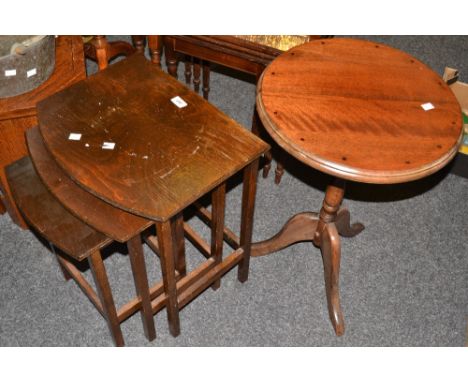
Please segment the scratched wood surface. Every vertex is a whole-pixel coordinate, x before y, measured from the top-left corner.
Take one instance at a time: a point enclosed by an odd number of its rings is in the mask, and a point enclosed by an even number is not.
[[[152,64],[141,55],[136,55],[117,63],[38,104],[38,116],[40,123],[40,130],[47,148],[56,161],[69,176],[88,191],[119,208],[158,221],[165,221],[257,158],[268,149],[268,145],[242,127],[199,96]],[[178,95],[189,104],[183,108],[178,108],[170,100]],[[82,134],[80,141],[68,140],[70,132]],[[114,149],[108,150],[101,148],[104,142],[116,143]]]
[[[45,187],[36,173],[33,165],[29,157],[25,157],[6,167],[7,178],[17,205],[22,212],[26,220],[44,237],[66,253],[78,260],[82,260],[95,251],[109,244],[112,240],[99,233],[76,218],[63,207]]]
[[[28,149],[37,173],[47,188],[68,211],[84,222],[98,231],[113,239],[123,243],[125,242],[153,224],[151,221],[126,212],[107,203],[89,193],[79,186],[68,177],[53,159],[44,144],[38,128],[36,127],[26,131],[26,137]]]
[[[356,39],[337,38],[310,42],[286,52],[274,61],[264,72],[257,89],[257,109],[266,129],[279,144],[292,155],[307,164],[321,171],[346,179],[372,183],[397,183],[421,178],[438,170],[452,159],[461,140],[462,124],[460,108],[453,94],[441,78],[424,64],[408,54],[385,45]],[[435,109],[425,111],[420,105],[431,102]]]

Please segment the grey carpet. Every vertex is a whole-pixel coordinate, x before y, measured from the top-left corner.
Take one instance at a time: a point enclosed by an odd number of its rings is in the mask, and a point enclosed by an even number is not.
[[[446,169],[424,180],[396,186],[373,186],[350,183],[344,203],[351,211],[353,220],[364,222],[366,228],[358,237],[342,240],[341,297],[347,332],[340,339],[334,335],[327,312],[320,252],[310,244],[299,244],[267,257],[252,259],[249,281],[242,285],[237,281],[235,269],[226,275],[219,290],[207,290],[181,311],[181,335],[176,339],[169,335],[165,310],[155,316],[157,339],[149,344],[144,337],[140,318],[137,314],[122,324],[126,344],[132,346],[463,346],[466,339],[468,280],[467,242],[468,216],[468,180],[448,173]],[[65,282],[51,253],[30,231],[23,231],[12,223],[7,214],[0,218],[0,346],[112,346],[112,341],[104,321],[74,282]],[[289,158],[281,186],[274,185],[272,176],[266,179],[259,177],[253,240],[262,240],[274,234],[293,213],[320,208],[327,177]],[[460,69],[462,78],[468,79],[468,38],[447,36],[389,37],[363,36],[404,50],[416,56],[440,73],[446,64]],[[212,72],[210,100],[222,110],[249,128],[253,109],[255,88],[251,78],[219,68]],[[124,249],[118,247],[117,252],[107,258],[106,264],[118,306],[134,294],[129,262]],[[229,191],[226,222],[237,231],[239,225],[241,188],[237,185]],[[160,276],[155,256],[145,248],[150,281],[156,281]],[[188,264],[192,268],[202,260],[201,256],[187,243]],[[209,231],[195,218],[189,221],[207,237]],[[89,269],[84,275],[90,279]]]

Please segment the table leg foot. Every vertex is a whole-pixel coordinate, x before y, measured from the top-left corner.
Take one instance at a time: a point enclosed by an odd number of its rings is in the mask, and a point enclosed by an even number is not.
[[[264,154],[265,161],[262,174],[263,178],[267,178],[269,174],[271,168],[272,156],[271,150]]]
[[[281,181],[282,177],[284,173],[284,167],[282,163],[282,162],[277,161],[277,165],[275,171],[275,184],[279,185]]]
[[[355,236],[361,232],[365,228],[363,224],[358,222],[350,224],[350,214],[349,210],[345,208],[341,208],[338,212],[336,216],[335,222],[336,228],[339,234],[344,237],[351,237]]]
[[[312,241],[316,230],[319,217],[318,213],[308,212],[304,212],[296,215],[291,218],[276,235],[269,239],[264,241],[252,244],[251,251],[251,256],[255,257],[262,256],[278,251],[292,244],[303,241]]]
[[[325,284],[329,315],[334,329],[337,336],[340,336],[344,334],[344,320],[340,304],[339,287],[339,277],[341,250],[340,239],[337,228],[333,222],[326,224],[322,233],[320,246],[321,250],[324,268]]]

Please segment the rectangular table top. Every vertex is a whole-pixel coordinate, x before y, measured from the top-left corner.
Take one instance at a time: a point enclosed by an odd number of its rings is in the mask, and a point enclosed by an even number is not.
[[[40,129],[46,146],[53,157],[66,173],[81,186],[96,196],[119,208],[156,221],[165,221],[180,211],[267,151],[269,146],[184,85],[155,66],[138,53],[52,96],[38,104],[38,117]],[[188,105],[179,108],[173,100],[176,96]],[[71,134],[78,134],[79,140],[69,139]]]

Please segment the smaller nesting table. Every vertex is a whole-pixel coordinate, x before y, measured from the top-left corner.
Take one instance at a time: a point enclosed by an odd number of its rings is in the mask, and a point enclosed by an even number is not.
[[[313,41],[292,49],[277,58],[263,73],[257,89],[257,109],[264,126],[276,142],[290,154],[307,165],[335,177],[327,189],[320,213],[305,212],[292,217],[278,234],[271,239],[252,245],[252,256],[267,255],[299,241],[311,241],[321,249],[324,267],[326,292],[330,317],[337,336],[344,334],[344,321],[339,298],[340,236],[349,237],[358,234],[364,227],[361,223],[350,224],[350,214],[345,208],[341,208],[346,180],[375,184],[401,183],[422,178],[439,170],[455,156],[462,137],[462,116],[459,104],[450,89],[438,75],[421,62],[408,54],[385,45],[356,39],[336,38],[329,40]]]

